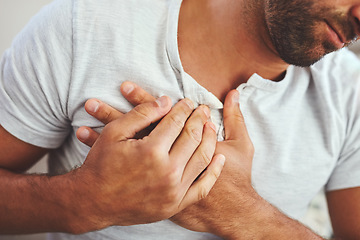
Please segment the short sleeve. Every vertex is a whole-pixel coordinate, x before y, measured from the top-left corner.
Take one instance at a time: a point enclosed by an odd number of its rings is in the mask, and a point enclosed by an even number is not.
[[[330,191],[342,189],[356,187],[360,187],[360,151],[358,147],[351,150],[346,156],[342,156],[330,178],[325,190]]]
[[[336,165],[326,186],[326,190],[329,191],[356,187],[360,187],[360,63],[356,56],[352,55],[343,61],[347,66],[340,72],[344,75],[345,81],[343,79],[343,93],[341,99],[341,104],[343,107],[342,115],[344,116],[345,132],[345,139]]]
[[[31,144],[46,148],[58,148],[68,135],[70,130],[70,122],[67,116],[67,101],[72,69],[72,0],[56,0],[42,9],[15,38],[11,46],[3,55],[0,66],[0,124],[9,132],[16,137]]]

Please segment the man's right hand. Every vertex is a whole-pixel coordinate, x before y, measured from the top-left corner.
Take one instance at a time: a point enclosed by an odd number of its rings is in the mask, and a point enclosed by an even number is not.
[[[78,137],[84,142],[93,146],[82,166],[66,174],[55,176],[19,174],[49,150],[31,145],[16,138],[0,126],[0,213],[0,234],[20,234],[44,232],[60,232],[83,233],[114,225],[128,225],[152,222],[168,218],[207,195],[221,172],[224,159],[222,155],[214,155],[216,138],[212,123],[207,122],[208,108],[201,107],[194,111],[191,102],[183,100],[171,108],[170,98],[162,97],[156,102],[152,99],[145,99],[146,103],[140,105],[125,115],[116,111],[102,111],[105,104],[99,106],[91,99],[87,104],[87,108],[93,115],[107,124],[100,136],[90,129],[83,127],[78,130]],[[163,118],[155,129],[148,136],[138,140],[133,138],[134,133]]]
[[[84,198],[79,217],[89,220],[84,226],[93,225],[94,229],[115,225],[129,225],[147,223],[169,218],[190,205],[206,197],[220,174],[225,160],[223,154],[214,155],[216,144],[216,136],[214,124],[208,121],[210,113],[208,107],[202,106],[193,111],[193,106],[190,100],[184,99],[171,108],[171,100],[167,97],[162,97],[154,101],[147,102],[137,106],[127,114],[121,114],[114,116],[114,120],[107,124],[98,138],[94,137],[94,132],[88,128],[84,127],[80,128],[77,133],[79,138],[89,145],[93,145],[83,165],[71,173],[76,184],[78,194]],[[141,139],[133,139],[136,133],[162,118],[165,116],[149,135]],[[95,105],[100,103],[92,98],[87,104],[87,109],[91,109],[95,112],[102,109]],[[90,230],[82,229],[79,224],[79,232]],[[112,119],[108,115],[105,119]]]

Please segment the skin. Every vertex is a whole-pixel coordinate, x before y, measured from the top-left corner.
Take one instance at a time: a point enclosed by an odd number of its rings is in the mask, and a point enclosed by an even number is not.
[[[216,152],[221,152],[225,154],[227,161],[222,173],[208,196],[197,203],[186,208],[169,219],[190,230],[204,232],[209,232],[228,239],[323,239],[302,224],[286,216],[258,195],[251,185],[251,171],[254,148],[247,132],[243,117],[239,110],[238,99],[239,95],[237,91],[233,89],[227,96],[224,103],[224,113],[225,141],[217,143]],[[358,223],[360,212],[358,201],[360,194],[359,188],[353,188],[328,192],[327,196],[329,210],[336,239],[358,239],[360,231]],[[116,119],[116,115],[121,114],[116,109],[98,100],[92,99],[87,102],[99,101],[101,107],[95,112],[90,111],[85,104],[87,111],[96,118],[106,124]],[[126,81],[122,86],[131,86],[131,103],[135,105],[155,99],[138,86]],[[87,127],[89,137],[79,140],[91,147],[97,141],[99,134]],[[77,130],[79,135],[84,128]]]
[[[352,16],[341,10],[336,9],[329,4],[327,5],[318,1],[309,1],[293,0],[289,1],[283,0],[268,0],[265,6],[265,19],[272,42],[281,59],[290,64],[305,67],[309,66],[316,62],[326,54],[337,50],[338,49],[324,33],[327,24],[338,31],[343,36],[344,45],[349,45],[353,40],[357,38],[356,33],[356,23],[352,22],[356,20]]]
[[[207,196],[210,190],[219,176],[224,164],[224,155],[215,154],[216,136],[214,125],[209,121],[209,108],[202,106],[193,111],[192,102],[186,98],[173,107],[169,98],[164,97],[139,105],[125,115],[118,113],[108,114],[106,118],[115,117],[106,126],[94,144],[82,166],[66,174],[58,176],[28,175],[20,173],[48,151],[23,142],[0,128],[0,187],[2,191],[0,198],[0,232],[4,234],[46,232],[56,231],[58,232],[83,233],[115,225],[129,225],[152,222],[167,219],[195,202]],[[147,136],[140,139],[133,139],[135,134],[161,118],[160,124]],[[86,128],[82,128],[78,135],[80,139],[90,137]],[[86,105],[90,111],[100,107],[91,102]],[[123,129],[117,126],[128,126]]]
[[[182,5],[180,13],[178,34],[179,52],[184,70],[188,73],[201,85],[217,96],[220,100],[224,100],[227,93],[248,80],[254,72],[267,79],[278,81],[282,79],[287,68],[291,64],[298,62],[296,65],[306,66],[322,57],[329,52],[338,49],[333,43],[329,43],[329,31],[325,20],[312,17],[321,12],[326,16],[326,21],[331,23],[344,37],[345,45],[348,45],[359,31],[358,21],[360,0],[341,0],[319,1],[311,0],[301,1],[294,0],[286,1],[285,8],[299,5],[310,5],[313,12],[306,14],[308,26],[302,26],[299,32],[292,31],[290,37],[288,32],[280,34],[285,26],[273,25],[277,23],[287,23],[286,14],[277,15],[272,11],[268,10],[270,1],[262,0],[249,1],[247,0],[224,2],[224,0],[196,1],[185,0]],[[302,20],[304,12],[298,10],[291,18],[295,23],[298,18]],[[278,46],[290,39],[293,46],[289,50],[287,45],[282,49]],[[304,31],[313,33],[306,39],[305,43],[301,43],[304,38]],[[271,0],[281,5],[284,0]],[[346,28],[341,27],[345,24]]]
[[[253,73],[257,73],[263,77],[275,81],[281,80],[288,66],[294,63],[305,66],[319,59],[329,52],[341,48],[333,41],[329,40],[331,36],[327,22],[332,24],[342,39],[344,45],[348,45],[355,35],[359,35],[360,1],[356,0],[330,0],[326,1],[308,0],[273,0],[237,1],[205,0],[193,1],[185,0],[180,11],[179,30],[179,50],[184,69],[202,85],[219,98],[223,100],[227,92],[245,82]],[[207,230],[230,239],[315,239],[320,238],[298,223],[288,218],[260,198],[250,186],[230,189],[225,194],[223,190],[232,185],[230,180],[226,181],[225,177],[232,179],[243,179],[244,169],[238,168],[239,174],[231,170],[236,168],[231,159],[237,155],[230,155],[230,151],[225,153],[228,161],[223,174],[208,198],[176,216],[177,223],[187,226],[196,226],[204,224]],[[360,239],[360,234],[358,223],[360,216],[360,209],[359,200],[360,188],[352,188],[341,191],[333,191],[327,194],[333,227],[337,238],[344,239]],[[313,21],[306,21],[299,32],[293,31],[295,23],[287,21],[287,16],[292,20],[308,18]],[[290,16],[285,13],[273,11],[282,6],[293,9]],[[288,41],[290,36],[292,47],[283,49],[278,45],[284,45],[283,40]],[[237,202],[246,202],[248,198],[255,199],[252,206],[237,204]],[[289,28],[291,32],[282,31],[281,23],[292,24]],[[304,32],[307,32],[304,44],[302,41]],[[275,7],[270,12],[270,2]],[[305,6],[313,6],[304,12]],[[323,18],[316,17],[320,11]],[[304,54],[298,56],[300,48]],[[218,196],[229,196],[225,200]],[[300,9],[295,8],[299,3]],[[198,230],[205,230],[201,226]],[[238,16],[244,16],[244,20]]]
[[[360,0],[330,0],[326,1],[306,0],[262,0],[246,1],[200,0],[196,1],[184,0],[180,12],[178,35],[179,51],[184,70],[192,76],[196,81],[218,97],[227,109],[238,108],[231,99],[237,94],[230,90],[247,81],[253,73],[257,73],[263,77],[275,81],[281,80],[289,64],[307,66],[320,59],[326,54],[349,44],[359,34]],[[217,144],[216,152],[221,151],[226,157],[227,163],[221,176],[207,198],[188,208],[171,218],[176,223],[192,230],[211,232],[228,239],[322,239],[303,225],[287,217],[260,197],[250,184],[253,147],[245,133],[245,127],[238,121],[239,126],[242,126],[243,133],[236,134],[226,130],[226,141]],[[329,208],[336,239],[360,239],[359,221],[360,217],[360,188],[351,188],[327,193]],[[224,125],[231,126],[226,120],[230,116],[224,108]],[[141,99],[149,99],[150,96],[144,97],[143,92],[135,88]],[[301,24],[296,26],[299,19]],[[291,27],[286,28],[283,23]],[[245,21],[239,16],[244,16]],[[290,39],[290,43],[284,43]],[[236,118],[241,119],[240,115]]]
[[[247,80],[255,72],[266,78],[276,81],[281,80],[291,60],[284,61],[281,51],[274,43],[276,34],[269,26],[269,1],[245,1],[201,0],[195,1],[185,0],[181,8],[179,26],[179,50],[184,69],[202,85],[224,102],[226,141],[214,147],[216,143],[210,140],[215,136],[206,122],[205,112],[200,109],[191,114],[192,109],[185,106],[184,102],[178,103],[165,118],[168,123],[160,125],[151,132],[154,142],[160,144],[161,153],[151,140],[131,139],[135,133],[163,117],[170,109],[170,103],[166,104],[166,110],[156,103],[141,105],[129,115],[110,113],[106,116],[121,116],[117,120],[111,119],[98,139],[85,127],[77,135],[83,140],[95,143],[83,166],[65,175],[53,177],[43,176],[31,176],[15,173],[26,169],[47,151],[22,142],[1,129],[0,156],[0,186],[3,192],[0,198],[1,213],[0,224],[2,233],[54,231],[80,233],[114,225],[126,225],[152,221],[169,217],[186,208],[171,219],[177,223],[197,231],[209,231],[229,239],[322,239],[300,224],[285,216],[259,196],[249,183],[251,178],[250,172],[253,150],[251,142],[248,138],[239,107],[236,102],[237,93],[231,90]],[[337,238],[360,239],[356,220],[360,218],[358,202],[360,189],[356,188],[328,193],[329,205]],[[345,14],[350,20],[345,22],[355,24],[360,12],[359,0],[333,0],[323,1],[307,0],[321,7]],[[149,171],[148,181],[132,176],[133,171],[119,172],[123,163],[131,169],[131,163],[126,163],[133,155],[134,145],[141,149],[142,156],[152,156],[145,161],[149,167],[141,173]],[[171,161],[175,154],[169,151],[169,139],[159,142],[159,132],[164,136],[173,136],[170,140],[181,147],[186,142],[190,142],[192,149],[200,145],[195,152],[206,148],[206,152],[197,154],[201,159],[186,159]],[[306,51],[309,58],[320,57],[330,48],[326,42],[328,29],[322,21],[310,28],[317,43]],[[221,155],[215,154],[208,168],[195,184],[190,184],[206,166],[203,155],[211,156],[214,150],[223,153],[227,160],[224,171],[224,175],[206,198],[198,204],[185,208],[206,195],[221,169]],[[145,209],[139,210],[137,204],[126,201],[126,196],[135,197],[128,182],[122,186],[119,175],[146,194],[155,194],[146,199]],[[197,186],[200,181],[206,185],[195,190],[195,198],[185,196],[187,187]],[[199,169],[186,168],[184,164],[187,160],[201,163]],[[177,144],[173,137],[180,135],[182,144]],[[118,206],[122,197],[126,203],[125,207]],[[120,129],[116,127],[119,123],[130,128]],[[201,142],[197,141],[199,134],[192,134],[201,131]],[[245,16],[248,21],[241,21],[240,16]],[[166,133],[171,129],[176,129],[176,133]],[[134,219],[134,213],[140,213],[140,217]],[[189,176],[185,182],[181,180],[183,176]],[[98,111],[106,105],[100,104]],[[72,205],[83,206],[75,209]],[[109,160],[120,157],[118,161]],[[349,215],[340,213],[345,210]],[[164,186],[164,181],[170,185]],[[152,191],[145,191],[149,187]]]

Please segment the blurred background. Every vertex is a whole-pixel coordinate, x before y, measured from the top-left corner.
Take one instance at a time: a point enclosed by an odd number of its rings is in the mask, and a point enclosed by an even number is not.
[[[12,40],[15,36],[25,25],[31,17],[39,11],[41,7],[51,2],[51,0],[0,0],[0,56],[11,44]],[[331,233],[331,229],[328,217],[326,202],[323,194],[319,193],[312,203],[303,221],[313,229],[323,236],[329,236]],[[46,234],[35,234],[31,235],[22,235],[10,236],[0,235],[0,240],[42,240],[46,239]],[[42,173],[47,171],[47,164],[45,159],[43,159],[28,172],[33,172]],[[360,53],[360,43],[351,47],[355,52]]]

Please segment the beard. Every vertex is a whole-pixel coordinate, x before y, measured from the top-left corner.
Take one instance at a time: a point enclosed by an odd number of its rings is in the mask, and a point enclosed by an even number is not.
[[[265,20],[272,43],[279,55],[286,63],[298,66],[305,67],[312,65],[319,60],[325,55],[338,49],[327,36],[326,25],[328,20],[338,28],[343,34],[346,40],[355,39],[356,35],[350,17],[343,13],[332,10],[328,8],[315,6],[316,0],[265,0]]]

